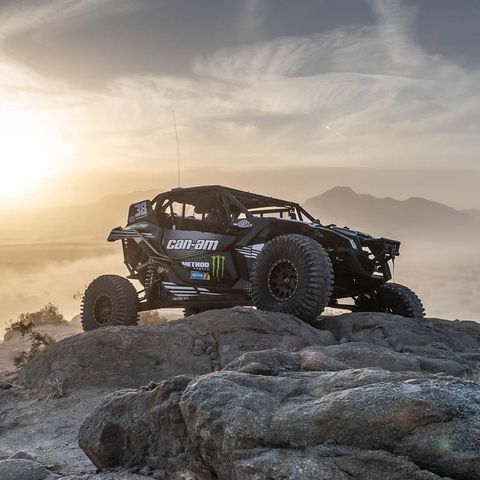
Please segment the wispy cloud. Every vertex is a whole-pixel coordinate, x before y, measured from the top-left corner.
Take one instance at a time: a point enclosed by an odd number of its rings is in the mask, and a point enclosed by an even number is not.
[[[246,166],[260,162],[282,164],[301,161],[305,164],[408,167],[451,167],[477,169],[480,117],[479,72],[462,69],[441,56],[426,54],[412,39],[417,10],[398,0],[370,0],[377,21],[376,25],[340,28],[306,37],[286,37],[219,50],[211,55],[195,58],[190,76],[137,75],[113,79],[102,91],[87,91],[44,77],[7,57],[4,51],[0,60],[0,97],[22,108],[49,109],[69,127],[68,139],[77,146],[77,158],[71,169],[102,168],[112,165],[135,165],[145,169],[163,155],[173,154],[175,143],[171,121],[171,109],[176,111],[186,156],[193,165],[201,160],[221,167],[240,160]],[[42,2],[33,8],[16,4],[0,13],[1,22],[0,36],[5,39],[31,29],[41,30],[41,26],[64,23],[62,28],[93,15],[111,13],[112,8],[130,8],[130,2],[87,0],[82,2],[67,0]],[[254,0],[245,3],[245,18],[251,17],[257,5]]]
[[[52,26],[58,27],[59,22],[65,22],[69,26],[83,22],[91,18],[128,11],[135,7],[131,0],[43,0],[31,1],[19,0],[8,5],[0,10],[0,39],[5,40],[15,35],[41,27],[49,27],[43,31],[52,34]]]

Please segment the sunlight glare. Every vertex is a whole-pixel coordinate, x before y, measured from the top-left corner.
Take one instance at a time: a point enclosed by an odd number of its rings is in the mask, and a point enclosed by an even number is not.
[[[0,200],[13,200],[19,195],[23,195],[33,191],[47,177],[56,173],[60,161],[66,153],[66,148],[60,137],[56,123],[50,115],[41,112],[10,110],[0,110]]]

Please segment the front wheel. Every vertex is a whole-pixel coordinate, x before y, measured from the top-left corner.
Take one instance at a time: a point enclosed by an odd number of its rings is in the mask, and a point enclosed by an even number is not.
[[[378,312],[389,313],[406,317],[417,318],[425,318],[425,312],[424,307],[418,296],[409,288],[400,284],[394,283],[386,283],[371,294],[367,295],[362,295],[357,298],[355,303],[356,307],[356,311],[371,312]]]
[[[252,297],[254,305],[260,309],[291,314],[307,322],[315,319],[329,303],[333,286],[333,272],[330,257],[324,248],[316,241],[306,236],[295,234],[290,234],[277,237],[268,242],[261,251],[254,264],[251,275]]]
[[[81,320],[84,331],[88,331],[107,326],[122,325],[136,325],[138,321],[138,298],[137,293],[133,285],[125,278],[115,275],[102,275],[94,280],[87,288],[83,297],[81,311]]]

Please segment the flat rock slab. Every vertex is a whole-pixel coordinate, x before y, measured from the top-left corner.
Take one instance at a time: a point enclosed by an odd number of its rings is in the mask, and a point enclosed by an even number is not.
[[[331,331],[338,343],[353,342],[366,343],[387,349],[400,354],[406,354],[417,360],[421,369],[432,373],[441,372],[459,376],[464,375],[474,366],[480,364],[480,324],[472,321],[453,321],[438,319],[425,319],[407,318],[394,315],[369,312],[326,317],[322,317],[314,322],[314,327]]]
[[[154,380],[160,380],[183,374],[202,374],[218,370],[245,352],[279,347],[285,350],[298,350],[310,345],[330,345],[336,343],[331,332],[316,329],[292,316],[246,308],[237,307],[229,310],[213,310],[181,320],[154,327],[110,327],[80,334],[60,341],[48,349],[23,369],[20,379],[28,388],[40,389],[57,380],[66,388],[103,387],[136,387]]]

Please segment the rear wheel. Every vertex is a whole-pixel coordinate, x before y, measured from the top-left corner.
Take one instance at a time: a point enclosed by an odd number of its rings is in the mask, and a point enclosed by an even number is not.
[[[138,298],[136,290],[130,282],[125,278],[115,275],[103,275],[93,280],[86,290],[82,301],[81,318],[83,329],[87,331],[103,327],[117,325],[136,325],[138,321]]]
[[[364,311],[389,313],[406,317],[419,318],[425,318],[425,312],[424,307],[418,296],[409,288],[400,284],[392,283],[386,283],[380,287],[377,291],[369,295],[361,295],[356,300],[356,311]]]
[[[305,321],[312,321],[322,312],[329,302],[333,286],[333,272],[330,257],[323,247],[313,239],[302,235],[291,234],[277,237],[267,243],[261,251],[254,264],[251,276],[253,304],[260,309],[291,314]]]

